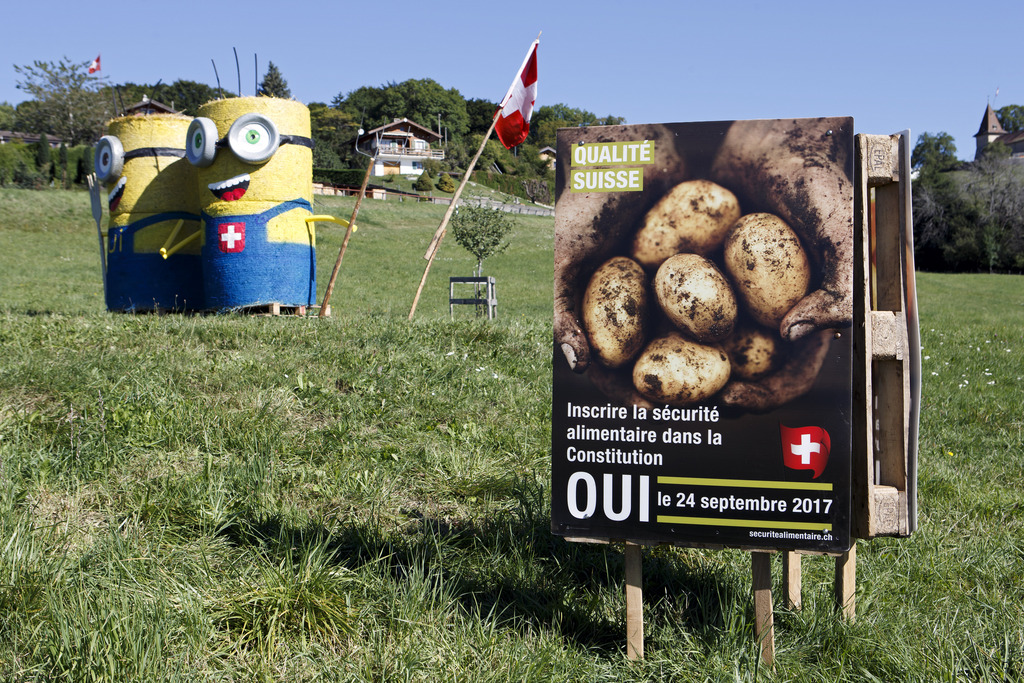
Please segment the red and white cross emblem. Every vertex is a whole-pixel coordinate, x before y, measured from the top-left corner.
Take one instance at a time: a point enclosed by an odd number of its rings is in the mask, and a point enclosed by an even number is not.
[[[238,253],[243,251],[245,247],[245,224],[241,222],[234,222],[230,223],[223,223],[218,225],[219,249],[225,253]]]

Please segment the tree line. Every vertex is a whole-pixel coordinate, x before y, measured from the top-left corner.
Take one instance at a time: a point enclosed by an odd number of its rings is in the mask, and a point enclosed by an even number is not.
[[[359,129],[368,131],[403,117],[440,132],[446,159],[426,169],[433,177],[464,172],[489,128],[498,102],[475,98],[465,98],[456,88],[446,88],[430,78],[360,87],[337,95],[329,103],[309,102],[314,150],[314,169],[364,169],[369,160],[354,149]],[[30,65],[15,66],[17,85],[29,98],[19,104],[0,103],[0,129],[50,135],[72,148],[93,145],[103,133],[106,122],[146,96],[192,116],[204,102],[235,94],[203,83],[185,80],[156,84],[111,83],[105,78],[88,72],[88,62],[77,63],[64,58],[55,62],[37,61]],[[534,110],[529,138],[511,152],[494,139],[488,139],[476,169],[553,182],[553,175],[541,152],[546,146],[554,147],[556,128],[583,125],[612,125],[626,122],[622,117],[602,116],[563,104],[543,105]],[[258,89],[258,94],[290,98],[290,88],[277,66],[270,62]]]
[[[1012,157],[1008,146],[997,141],[989,144],[974,162],[960,162],[952,136],[945,132],[934,134],[925,132],[918,137],[912,153],[912,165],[916,173],[912,186],[916,267],[921,270],[954,272],[1024,272],[1024,159]],[[1006,132],[1024,131],[1024,106],[1008,105],[995,112]]]

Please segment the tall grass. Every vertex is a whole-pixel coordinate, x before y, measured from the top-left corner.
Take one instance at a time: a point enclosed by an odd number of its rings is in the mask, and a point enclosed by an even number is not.
[[[1024,348],[1024,290],[1018,277],[920,274],[925,396],[921,443],[919,531],[911,538],[861,542],[858,554],[858,621],[847,625],[832,612],[830,561],[805,558],[803,611],[776,610],[776,670],[761,668],[754,640],[749,558],[744,552],[657,548],[645,550],[646,660],[625,660],[622,548],[567,543],[549,530],[551,219],[523,219],[509,251],[484,263],[499,282],[499,318],[488,322],[463,309],[448,319],[446,276],[470,274],[474,258],[446,241],[413,322],[405,320],[423,268],[422,252],[441,217],[439,206],[366,202],[342,269],[330,319],[114,315],[103,311],[92,220],[84,193],[3,192],[0,246],[0,680],[23,681],[498,681],[601,680],[1010,681],[1024,678],[1024,487],[1021,353]],[[322,289],[342,236],[325,227],[318,241]],[[39,211],[75,216],[43,231],[33,217]],[[318,210],[348,216],[352,200],[325,200]]]

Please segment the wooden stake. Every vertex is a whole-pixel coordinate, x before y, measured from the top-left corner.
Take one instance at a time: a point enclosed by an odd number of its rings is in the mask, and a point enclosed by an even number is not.
[[[348,226],[345,237],[328,283],[318,316],[320,319],[329,316],[329,302],[340,267],[352,233],[355,229],[355,222],[376,158],[376,154],[369,162]]]
[[[643,610],[642,581],[642,546],[635,544],[627,543],[625,549],[626,606],[627,654],[629,660],[644,659],[644,633]]]
[[[751,553],[752,563],[752,581],[755,615],[755,636],[760,646],[762,662],[769,667],[773,667],[774,661],[774,639],[773,606],[771,587],[771,554],[766,552],[754,551]]]
[[[485,145],[494,129],[501,112],[496,111],[489,128],[482,141],[480,146],[465,172],[463,178],[452,199],[439,227],[433,237],[424,256],[427,263],[408,316],[408,320],[412,320],[430,269],[446,231],[447,225],[456,208],[457,203],[474,167],[482,153]]]
[[[850,550],[836,557],[835,586],[835,598],[836,608],[849,623],[853,623],[855,619],[855,593],[856,571],[856,540],[854,539]]]
[[[783,556],[783,587],[787,608],[791,610],[802,610],[802,589],[801,556],[793,551],[784,551]]]

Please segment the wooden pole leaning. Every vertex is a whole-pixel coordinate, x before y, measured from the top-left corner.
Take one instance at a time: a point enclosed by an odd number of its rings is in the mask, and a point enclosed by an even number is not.
[[[368,164],[352,214],[348,224],[347,230],[324,295],[318,317],[322,318],[327,316],[330,309],[329,303],[340,267],[352,233],[356,229],[355,222],[361,203],[364,197],[369,178],[372,172],[376,158],[374,156]]]
[[[430,269],[446,231],[447,225],[453,215],[462,192],[469,179],[470,175],[494,129],[500,113],[500,109],[495,113],[490,126],[482,141],[480,146],[465,172],[462,180],[455,193],[447,210],[424,255],[427,262],[425,269],[417,290],[407,319],[412,320],[414,315]]]

